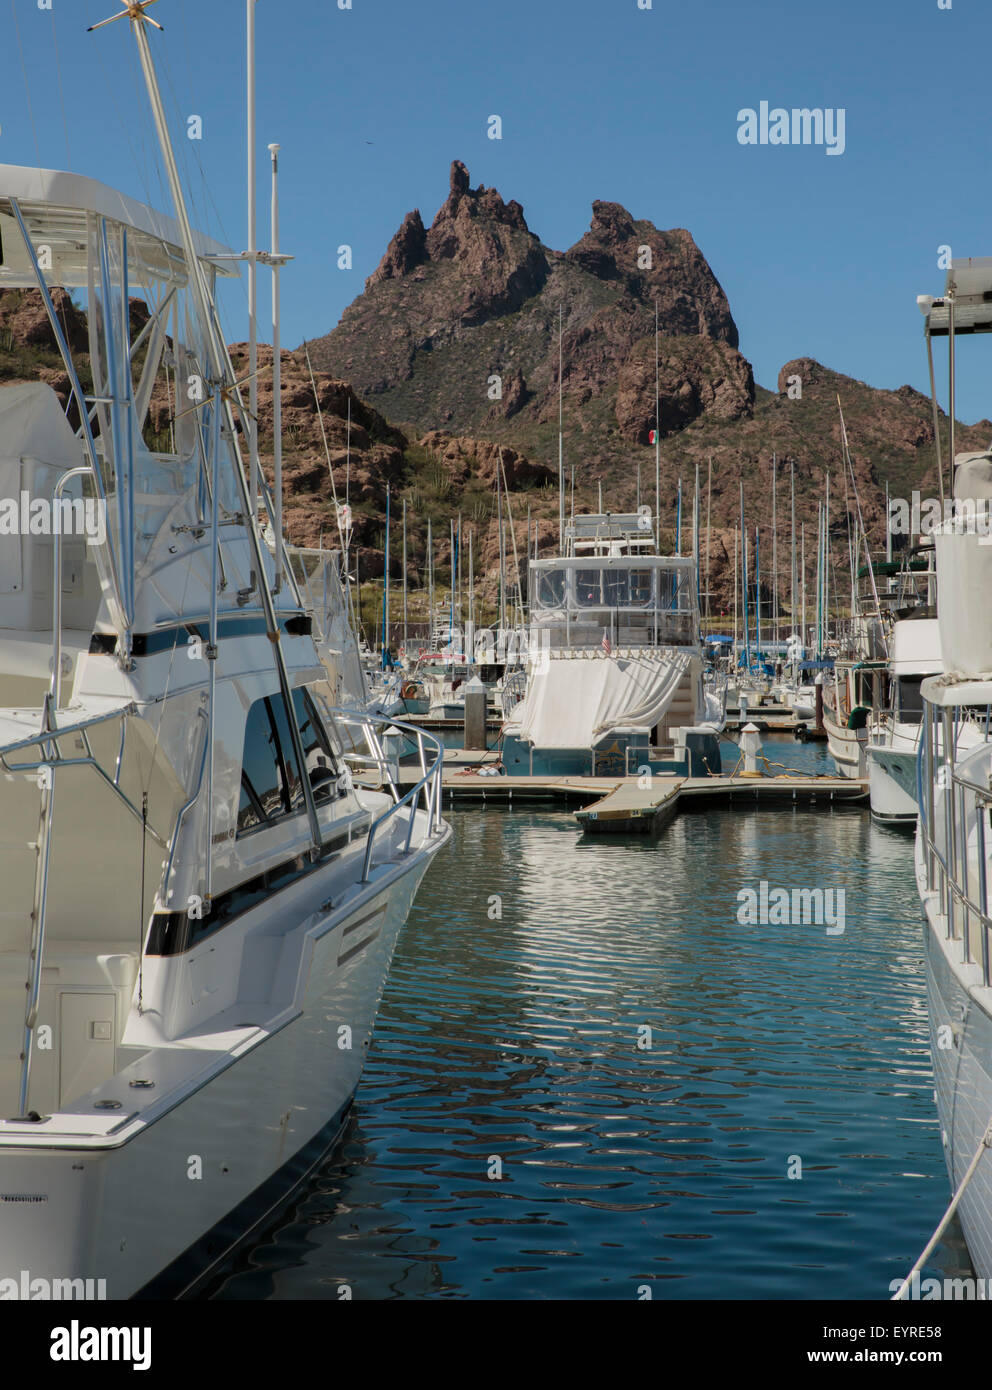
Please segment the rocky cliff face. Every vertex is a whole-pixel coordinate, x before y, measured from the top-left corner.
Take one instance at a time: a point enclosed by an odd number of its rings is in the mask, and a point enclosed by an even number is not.
[[[315,363],[350,382],[391,418],[408,422],[417,432],[443,426],[459,434],[486,434],[548,458],[549,428],[558,421],[560,313],[566,428],[571,435],[582,434],[583,482],[605,476],[630,443],[643,442],[655,422],[654,359],[655,304],[661,340],[661,434],[672,434],[701,417],[745,419],[753,409],[754,387],[750,367],[737,351],[738,335],[724,292],[687,230],[661,231],[614,203],[595,202],[590,230],[565,253],[548,248],[529,230],[520,204],[482,186],[472,190],[467,169],[457,160],[451,168],[449,196],[427,230],[417,209],[407,215],[361,296],[347,308],[336,330],[310,345]]]

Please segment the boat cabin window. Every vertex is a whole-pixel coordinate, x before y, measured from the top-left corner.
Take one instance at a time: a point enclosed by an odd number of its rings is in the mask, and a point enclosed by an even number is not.
[[[923,703],[921,691],[922,676],[905,677],[899,677],[897,682],[898,692],[897,696],[898,702],[897,716],[902,722],[911,723],[918,723],[922,721],[923,711]]]
[[[652,597],[652,571],[648,569],[635,569],[630,572],[630,606],[640,606],[645,607],[650,606]]]
[[[611,608],[625,608],[650,606],[652,594],[652,572],[648,569],[609,568],[602,571],[602,593],[604,606]]]
[[[602,571],[598,569],[576,570],[574,579],[576,606],[580,608],[591,608],[603,606],[601,590]]]
[[[564,602],[565,586],[565,572],[560,570],[539,571],[538,592],[538,601],[541,606],[554,608],[562,606]]]
[[[340,769],[332,748],[328,734],[321,721],[309,693],[300,687],[293,692],[293,701],[300,731],[307,771],[310,778],[315,803],[319,805],[336,798]]]
[[[663,570],[658,573],[658,607],[662,610],[674,610],[677,606],[677,573],[671,570]]]
[[[238,837],[272,824],[306,809],[303,786],[298,773],[291,731],[282,698],[276,694],[257,701],[250,708],[246,724],[237,830]],[[329,738],[309,694],[300,687],[293,692],[293,704],[300,731],[306,765],[316,804],[333,800],[339,795],[340,768]]]
[[[295,762],[292,740],[281,697],[264,697],[249,708],[246,725],[237,831],[238,835],[246,834],[295,813],[294,800],[302,791]]]

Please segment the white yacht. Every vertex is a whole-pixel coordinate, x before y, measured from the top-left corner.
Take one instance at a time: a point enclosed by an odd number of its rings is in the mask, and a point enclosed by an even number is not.
[[[0,388],[0,491],[50,506],[92,502],[106,522],[104,536],[20,533],[0,545],[0,842],[4,889],[0,925],[0,1290],[24,1281],[103,1281],[109,1298],[188,1289],[285,1195],[334,1140],[358,1082],[392,952],[425,870],[450,833],[440,818],[440,748],[413,729],[424,775],[403,797],[385,772],[383,792],[359,791],[351,771],[374,764],[375,722],[360,711],[334,714],[304,601],[285,555],[273,557],[262,541],[237,440],[246,420],[214,306],[214,283],[235,258],[191,231],[167,137],[143,24],[133,24],[159,129],[174,207],[171,219],[77,174],[0,166],[0,288],[32,288],[41,295],[71,383],[68,414],[47,384]],[[58,284],[84,297],[90,358],[81,365],[70,350],[48,290]],[[128,308],[133,295],[148,304],[148,322],[135,333]],[[153,400],[168,437],[150,443]]]
[[[510,775],[629,775],[649,766],[653,771],[705,776],[720,771],[719,735],[726,718],[720,699],[705,687],[698,607],[696,561],[692,556],[659,556],[643,514],[577,515],[566,529],[564,555],[530,563],[531,625],[527,692],[511,711],[502,734],[502,764]]]
[[[969,1173],[958,1211],[973,1264],[979,1277],[992,1280],[992,1158],[985,1142],[992,1118],[992,974],[989,884],[992,873],[992,779],[992,608],[992,552],[987,514],[992,496],[992,451],[953,457],[952,497],[958,514],[946,520],[935,534],[938,624],[943,672],[923,679],[919,812],[916,841],[916,877],[925,917],[928,998],[937,1108],[951,1188],[957,1189]],[[929,335],[992,328],[992,259],[953,262],[948,274],[947,298],[923,300]]]

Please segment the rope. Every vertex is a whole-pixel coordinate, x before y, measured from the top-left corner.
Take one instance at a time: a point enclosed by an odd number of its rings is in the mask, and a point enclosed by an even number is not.
[[[146,864],[148,794],[145,790],[142,797],[142,858],[140,880],[139,905],[139,933],[138,952],[139,958],[137,1007],[139,1015],[143,1012],[143,954],[144,932],[144,912]]]
[[[925,1248],[899,1288],[890,1301],[899,1301],[904,1298],[910,1286],[913,1276],[919,1272],[945,1232],[967,1187],[975,1173],[985,1151],[992,1146],[992,1117],[990,1122],[976,1151],[942,1219]]]
[[[764,755],[760,753],[759,758],[768,768],[776,767],[784,770],[777,776],[799,776],[804,778],[836,780],[836,774],[820,772],[811,772],[789,767],[778,762],[771,761]]]

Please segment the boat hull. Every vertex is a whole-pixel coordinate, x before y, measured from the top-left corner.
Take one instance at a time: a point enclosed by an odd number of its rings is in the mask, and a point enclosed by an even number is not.
[[[19,1297],[4,1280],[21,1284],[25,1270],[32,1280],[100,1280],[108,1298],[129,1298],[152,1284],[157,1296],[178,1296],[231,1250],[245,1234],[231,1214],[272,1210],[334,1139],[358,1084],[395,944],[430,858],[422,854],[355,912],[314,941],[301,1007],[294,1017],[117,1149],[6,1147],[0,1151],[0,1297]],[[374,935],[366,926],[348,935],[349,923],[381,908]]]
[[[863,729],[850,729],[839,724],[824,710],[823,723],[826,732],[829,751],[839,774],[854,780],[864,779],[867,774],[867,731]]]
[[[915,826],[918,810],[916,798],[916,755],[912,748],[869,745],[867,757],[871,813],[875,819],[886,824],[899,825],[909,828]]]
[[[979,967],[962,963],[961,943],[942,940],[925,909],[928,1008],[937,1105],[946,1164],[952,1189],[956,1189],[981,1141],[992,1116],[992,992],[982,986]],[[992,1162],[986,1154],[965,1191],[958,1212],[976,1274],[985,1279],[992,1279]]]

